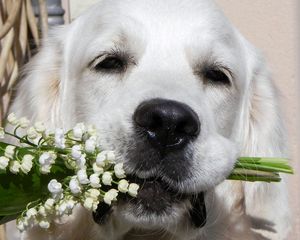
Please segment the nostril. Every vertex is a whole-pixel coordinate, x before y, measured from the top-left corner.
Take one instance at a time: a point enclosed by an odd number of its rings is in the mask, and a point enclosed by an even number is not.
[[[176,128],[176,131],[179,133],[193,137],[197,137],[199,135],[200,129],[200,122],[195,119],[197,119],[195,116],[194,118],[181,121]]]
[[[158,113],[154,111],[147,105],[146,106],[144,102],[143,104],[140,105],[135,112],[133,117],[134,121],[138,126],[147,130],[153,131],[154,130],[162,127],[163,122],[161,117]]]
[[[153,99],[144,102],[137,107],[133,117],[135,123],[147,136],[152,145],[159,148],[182,147],[193,138],[198,136],[200,131],[200,122],[196,113],[187,105],[176,101],[164,99]]]

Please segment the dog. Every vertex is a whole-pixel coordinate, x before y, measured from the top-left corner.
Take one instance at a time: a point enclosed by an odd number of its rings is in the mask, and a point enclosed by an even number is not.
[[[239,156],[287,157],[285,133],[278,104],[278,95],[265,62],[260,52],[245,39],[211,0],[102,0],[70,24],[53,30],[44,42],[40,51],[27,66],[11,109],[20,116],[30,117],[32,121],[44,121],[50,128],[63,127],[70,130],[78,121],[93,124],[99,129],[100,140],[99,145],[104,149],[113,149],[116,153],[118,162],[123,162],[127,174],[142,183],[137,200],[122,200],[108,209],[98,210],[93,214],[79,207],[65,222],[53,226],[49,232],[36,227],[23,234],[22,239],[53,239],[68,240],[103,239],[116,240],[127,239],[234,240],[240,239],[255,240],[285,240],[290,228],[290,214],[285,183],[248,183],[226,180]]]

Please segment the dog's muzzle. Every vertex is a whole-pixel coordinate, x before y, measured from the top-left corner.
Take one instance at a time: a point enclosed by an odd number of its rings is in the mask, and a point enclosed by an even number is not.
[[[139,183],[140,187],[137,197],[132,199],[127,195],[123,195],[119,203],[130,203],[137,207],[137,209],[143,209],[137,215],[146,214],[151,214],[156,216],[171,214],[174,205],[181,204],[190,203],[189,215],[192,223],[195,227],[200,227],[206,224],[206,211],[204,197],[204,193],[186,194],[178,191],[175,185],[171,184],[166,179],[179,183],[183,179],[188,177],[190,163],[193,153],[187,150],[189,144],[197,138],[200,133],[201,124],[197,114],[186,104],[172,100],[162,99],[152,99],[143,102],[137,107],[133,115],[133,124],[135,132],[126,157],[128,160],[127,164],[131,164],[131,168],[136,169],[131,175],[127,174],[127,179],[131,182]],[[101,224],[110,213],[111,209],[100,204],[97,210],[93,215],[96,222]],[[156,173],[144,178],[138,176],[139,171],[150,171],[157,168]]]

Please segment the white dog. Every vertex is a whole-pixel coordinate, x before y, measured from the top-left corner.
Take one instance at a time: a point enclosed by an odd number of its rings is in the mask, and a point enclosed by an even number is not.
[[[101,138],[100,145],[105,149],[115,149],[119,161],[123,161],[128,175],[138,181],[143,182],[138,198],[130,201],[124,199],[110,209],[92,214],[79,208],[65,223],[57,225],[47,232],[36,227],[24,235],[23,239],[59,239],[64,240],[107,239],[111,240],[132,239],[225,240],[242,239],[281,240],[286,238],[290,224],[286,187],[283,182],[273,184],[224,181],[231,171],[238,156],[257,156],[280,157],[286,156],[284,134],[277,102],[277,95],[263,59],[256,49],[244,39],[222,14],[211,0],[102,0],[74,22],[53,32],[45,42],[41,50],[28,66],[11,110],[34,121],[39,120],[54,128],[60,125],[69,130],[78,122],[96,124]]]

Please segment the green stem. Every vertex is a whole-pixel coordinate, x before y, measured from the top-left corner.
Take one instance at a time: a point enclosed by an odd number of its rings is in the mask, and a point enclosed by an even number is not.
[[[22,143],[25,143],[31,146],[36,147],[36,145],[28,141],[27,141],[20,137],[16,135],[12,134],[8,132],[6,132],[4,133],[15,138],[19,140],[21,144]]]
[[[258,176],[244,175],[240,175],[232,174],[226,179],[231,180],[248,181],[253,182],[257,181],[264,182],[280,182],[281,180],[281,178],[279,177],[268,177]]]
[[[278,164],[268,165],[257,164],[249,163],[239,163],[239,161],[236,165],[237,168],[240,168],[253,170],[257,170],[269,172],[276,172],[289,173],[293,173],[292,169],[284,167],[283,166]]]

